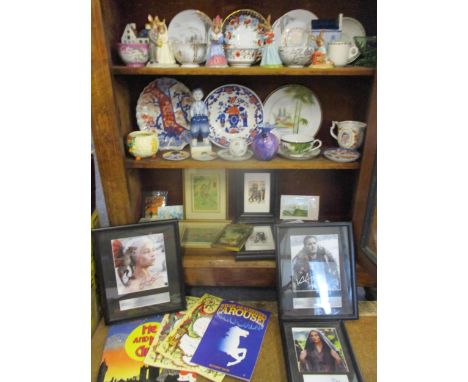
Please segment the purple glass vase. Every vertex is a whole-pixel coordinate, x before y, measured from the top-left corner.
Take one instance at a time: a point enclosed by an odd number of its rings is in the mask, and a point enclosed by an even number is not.
[[[272,127],[260,127],[260,132],[257,134],[252,143],[252,148],[255,158],[259,160],[271,160],[279,150],[279,140],[277,136],[270,131],[274,128]]]

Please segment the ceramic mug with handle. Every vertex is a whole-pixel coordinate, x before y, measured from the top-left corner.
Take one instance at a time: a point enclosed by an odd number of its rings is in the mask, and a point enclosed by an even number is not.
[[[333,62],[335,66],[344,66],[355,59],[359,54],[359,50],[356,46],[352,45],[348,42],[342,41],[333,41],[328,44],[328,55],[329,59]]]
[[[363,142],[364,132],[367,125],[365,123],[357,121],[340,121],[342,122],[333,121],[330,128],[330,132],[331,136],[337,140],[339,146],[342,148],[355,150],[359,148]],[[334,131],[337,126],[338,134]]]

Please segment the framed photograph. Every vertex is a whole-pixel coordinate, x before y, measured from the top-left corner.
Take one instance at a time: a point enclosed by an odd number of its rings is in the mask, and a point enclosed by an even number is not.
[[[319,196],[312,196],[290,195],[281,195],[280,210],[280,219],[285,220],[318,220],[319,212]]]
[[[230,224],[226,225],[219,235],[215,240],[212,245],[212,247],[217,248],[222,248],[231,251],[240,251],[244,245],[248,238],[252,232],[253,226],[249,224]]]
[[[235,254],[236,260],[258,260],[275,259],[275,243],[272,225],[267,225],[261,223],[253,225],[253,230],[246,242],[243,249]]]
[[[347,333],[342,321],[318,322],[302,321],[304,322],[283,322],[281,327],[288,378],[288,382],[362,382],[363,380],[351,347]]]
[[[181,246],[187,248],[211,248],[212,244],[219,235],[225,226],[232,222],[229,220],[223,220],[221,221],[187,221],[179,222],[180,235],[181,239]]]
[[[176,220],[166,220],[139,224],[97,229],[92,231],[93,242],[96,253],[96,262],[100,284],[101,298],[105,321],[109,324],[122,320],[138,318],[143,316],[181,310],[185,309],[185,292],[184,288],[178,226]]]
[[[168,191],[143,191],[142,194],[141,213],[141,217],[140,221],[150,221],[158,219],[158,209],[166,205],[167,201]]]
[[[184,195],[185,217],[187,220],[194,219],[211,219],[226,220],[226,175],[225,170],[205,169],[184,169]]]
[[[238,197],[237,203],[238,207],[237,218],[245,221],[253,219],[257,220],[261,219],[270,221],[274,220],[275,215],[276,197],[276,190],[275,173],[272,171],[238,171],[236,175],[236,185],[237,183],[236,193]]]
[[[355,278],[355,268],[352,226],[350,222],[328,223],[284,223],[277,225],[276,239],[279,304],[280,308],[280,317],[285,320],[296,320],[317,318],[324,319],[357,319],[358,315]]]

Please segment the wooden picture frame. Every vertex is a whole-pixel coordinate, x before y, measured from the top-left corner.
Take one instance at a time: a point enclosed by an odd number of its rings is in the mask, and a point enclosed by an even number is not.
[[[106,324],[110,324],[118,321],[137,318],[150,315],[182,310],[185,308],[185,291],[184,287],[179,235],[177,220],[165,220],[146,223],[97,229],[92,230],[92,236],[96,257],[96,263],[99,279],[102,305]]]
[[[232,222],[229,220],[221,220],[219,221],[185,221],[179,222],[179,226],[181,242],[181,247],[188,248],[211,248],[211,245],[219,235],[227,224]]]
[[[275,249],[275,232],[273,224],[266,224],[262,221],[257,223],[253,223],[253,230],[246,242],[243,249],[239,252],[236,252],[235,257],[237,261],[250,260],[273,260],[276,258]]]
[[[227,217],[227,196],[226,173],[225,169],[184,169],[184,201],[185,217],[187,221],[193,219],[198,220],[202,219],[213,220],[225,220]]]
[[[280,317],[285,320],[295,320],[318,319],[322,320],[357,319],[358,315],[352,226],[350,222],[310,222],[306,223],[283,223],[276,226],[276,243],[278,294]]]
[[[288,382],[319,382],[323,381],[352,382],[364,382],[353,352],[343,321],[313,322],[307,321],[299,322],[281,322],[281,333],[283,341],[285,361],[287,368]],[[314,348],[316,342],[320,342],[321,352],[325,352],[319,363],[315,355]]]

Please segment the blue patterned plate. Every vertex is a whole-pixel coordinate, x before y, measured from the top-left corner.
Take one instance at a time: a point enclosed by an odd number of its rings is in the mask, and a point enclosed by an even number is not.
[[[263,123],[263,106],[258,96],[250,89],[241,85],[231,84],[221,86],[212,91],[205,99],[209,114],[210,132],[209,139],[216,145],[227,149],[232,139],[237,138],[243,138],[250,144],[259,131],[258,126]]]

